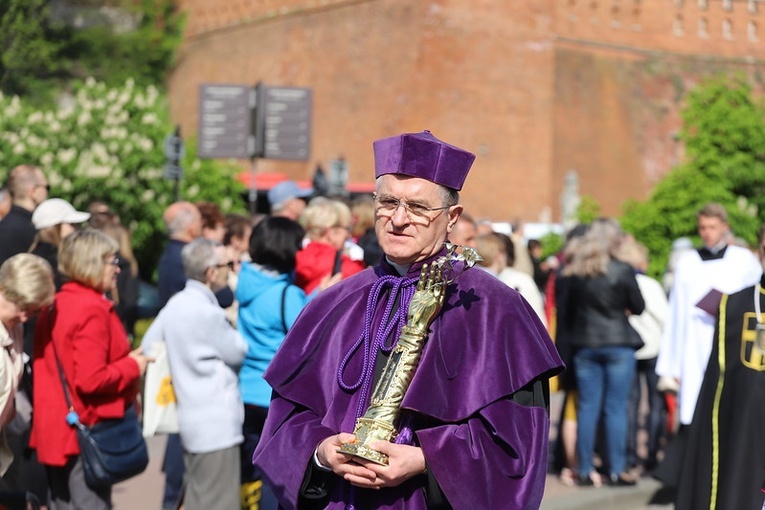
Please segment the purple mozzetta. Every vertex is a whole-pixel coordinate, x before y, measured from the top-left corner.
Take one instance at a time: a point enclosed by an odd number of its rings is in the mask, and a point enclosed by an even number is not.
[[[418,369],[402,404],[413,428],[412,443],[422,448],[429,470],[453,508],[538,508],[543,496],[547,456],[549,421],[545,408],[524,406],[511,401],[510,396],[536,379],[552,377],[564,367],[551,340],[531,307],[514,291],[488,273],[476,268],[467,271],[448,287],[444,308],[435,320]],[[352,432],[360,409],[365,409],[369,394],[364,365],[372,356],[363,349],[380,349],[373,344],[396,288],[403,298],[399,307],[405,311],[422,264],[415,264],[403,278],[384,260],[378,268],[368,269],[324,291],[304,309],[264,375],[275,391],[263,435],[253,458],[286,508],[295,508],[304,473],[320,440],[340,432]],[[427,509],[421,480],[414,478],[397,487],[363,492],[364,508]],[[352,488],[340,478],[335,479],[328,508],[343,509]],[[369,335],[363,335],[367,315],[370,319]]]

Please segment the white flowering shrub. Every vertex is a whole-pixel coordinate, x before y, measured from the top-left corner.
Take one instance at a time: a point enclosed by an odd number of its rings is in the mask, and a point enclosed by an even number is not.
[[[43,169],[52,188],[50,196],[64,198],[81,210],[94,200],[105,200],[120,216],[123,223],[131,229],[134,247],[144,277],[151,277],[165,240],[161,216],[164,209],[175,200],[173,181],[164,178],[164,139],[174,131],[168,120],[165,98],[156,87],[136,87],[130,79],[120,88],[110,88],[89,78],[73,95],[61,101],[57,110],[38,111],[17,97],[0,96],[0,177],[4,183],[10,169],[19,164],[35,164]],[[183,162],[184,177],[180,182],[180,198],[194,202],[203,200],[217,202],[224,211],[244,211],[243,186],[234,178],[240,167],[218,161],[197,159],[194,145],[186,141],[186,155]]]

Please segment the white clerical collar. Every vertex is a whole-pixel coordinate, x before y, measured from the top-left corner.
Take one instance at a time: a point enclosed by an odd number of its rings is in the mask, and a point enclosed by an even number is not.
[[[717,254],[727,246],[727,241],[723,240],[711,247],[705,246],[705,247],[711,254],[715,255]]]
[[[408,271],[411,266],[411,264],[405,265],[398,264],[393,262],[386,256],[386,260],[397,272],[400,276],[407,275]]]

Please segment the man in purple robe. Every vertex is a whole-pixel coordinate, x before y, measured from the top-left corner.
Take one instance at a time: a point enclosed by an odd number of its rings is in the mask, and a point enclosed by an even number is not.
[[[432,324],[418,367],[403,400],[400,431],[394,442],[376,442],[370,446],[389,457],[385,466],[340,452],[338,447],[353,440],[354,424],[369,406],[371,390],[402,330],[422,266],[445,254],[444,244],[462,212],[458,193],[476,156],[446,143],[426,131],[379,140],[374,145],[376,184],[376,233],[384,255],[378,264],[322,292],[303,310],[264,375],[274,392],[265,427],[253,459],[285,508],[396,509],[538,508],[543,496],[548,454],[548,379],[562,370],[563,364],[538,316],[520,295],[485,271],[467,270],[447,287],[443,308]]]

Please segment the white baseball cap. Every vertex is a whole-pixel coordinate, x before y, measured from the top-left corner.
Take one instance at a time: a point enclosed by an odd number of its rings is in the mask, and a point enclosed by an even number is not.
[[[37,206],[32,215],[32,221],[36,229],[39,230],[60,224],[66,223],[71,224],[78,224],[86,221],[91,217],[90,213],[78,211],[68,202],[59,198],[52,198],[44,201]]]

